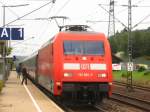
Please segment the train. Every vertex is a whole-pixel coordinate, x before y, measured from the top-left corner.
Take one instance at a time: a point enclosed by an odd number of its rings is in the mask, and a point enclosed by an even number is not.
[[[107,37],[103,33],[99,33],[92,31],[88,31],[89,26],[83,25],[67,25],[52,38],[39,49],[38,52],[33,55],[28,57],[21,62],[27,69],[29,76],[39,85],[43,87],[49,91],[54,97],[58,97],[64,99],[73,99],[77,101],[82,101],[87,103],[91,103],[93,104],[101,102],[105,97],[110,97],[112,93],[112,66],[111,51],[109,43]]]

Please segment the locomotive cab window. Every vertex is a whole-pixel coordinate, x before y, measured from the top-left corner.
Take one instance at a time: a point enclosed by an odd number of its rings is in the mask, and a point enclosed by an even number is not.
[[[67,55],[104,55],[104,43],[101,41],[64,41],[63,46],[64,50],[64,54]]]

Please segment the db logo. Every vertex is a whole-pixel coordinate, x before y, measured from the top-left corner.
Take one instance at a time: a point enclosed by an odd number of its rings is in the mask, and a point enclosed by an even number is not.
[[[90,65],[88,64],[81,64],[80,67],[82,70],[89,70],[90,69]]]

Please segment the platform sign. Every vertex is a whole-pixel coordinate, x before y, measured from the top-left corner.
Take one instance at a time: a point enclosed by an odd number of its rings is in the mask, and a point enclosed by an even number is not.
[[[0,40],[23,40],[24,38],[24,28],[0,28]]]
[[[133,62],[128,62],[127,65],[127,70],[129,71],[133,71],[134,66],[133,68]]]
[[[23,40],[24,38],[24,29],[22,28],[11,28],[11,40]]]
[[[10,28],[0,28],[0,40],[10,40],[11,33]]]

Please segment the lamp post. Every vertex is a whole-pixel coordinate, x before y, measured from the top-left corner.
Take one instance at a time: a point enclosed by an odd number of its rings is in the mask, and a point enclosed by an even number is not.
[[[8,41],[7,40],[5,41],[4,39],[4,44],[2,44],[3,46],[3,51],[2,55],[3,59],[3,74],[4,72],[3,80],[5,81],[7,79],[8,71],[8,67],[6,59],[7,53]],[[3,7],[3,26],[5,29],[6,12],[6,10],[5,12],[6,7],[17,7],[26,6],[30,4],[22,4],[20,5],[8,5],[10,6],[5,5],[1,6]]]

